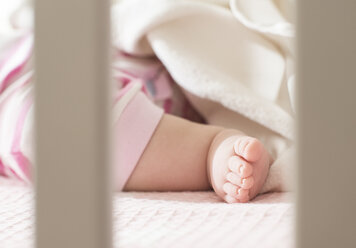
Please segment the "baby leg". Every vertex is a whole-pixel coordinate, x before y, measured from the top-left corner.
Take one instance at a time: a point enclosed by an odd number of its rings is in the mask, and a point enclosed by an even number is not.
[[[261,189],[265,181],[270,163],[269,155],[260,142],[253,138],[246,136],[241,132],[208,125],[203,125],[165,114],[162,118],[131,176],[125,185],[124,190],[144,191],[160,191],[207,190],[213,188],[219,196],[229,203],[238,202],[245,202],[255,197]]]
[[[211,188],[207,175],[207,155],[209,151],[210,145],[216,135],[222,128],[204,125],[188,121],[168,114],[164,114],[147,146],[133,172],[125,185],[124,190],[145,191],[172,191],[195,190],[207,190]]]

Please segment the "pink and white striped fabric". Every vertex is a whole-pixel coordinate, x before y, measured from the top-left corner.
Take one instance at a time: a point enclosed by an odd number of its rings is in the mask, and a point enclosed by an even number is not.
[[[0,69],[0,174],[5,176],[18,178],[26,182],[31,182],[31,167],[34,163],[33,145],[33,113],[34,109],[33,90],[33,70],[31,66],[33,39],[31,35],[27,35],[17,43],[3,60]],[[130,133],[131,138],[135,139],[134,135],[138,136],[139,144],[135,143],[133,147],[125,148],[120,142],[116,144],[126,154],[129,152],[132,156],[124,161],[120,161],[120,164],[125,164],[125,169],[120,169],[118,184],[117,189],[121,190],[134,168],[162,115],[162,110],[149,103],[146,97],[140,96],[145,94],[152,99],[156,99],[165,100],[164,96],[168,99],[171,88],[167,85],[167,81],[162,80],[164,87],[153,85],[155,90],[159,94],[150,94],[146,86],[140,78],[133,73],[124,71],[119,68],[114,69],[114,74],[117,79],[117,91],[115,95],[113,110],[115,120],[113,124],[120,131],[123,125],[126,129],[119,135]],[[134,128],[121,120],[123,115],[124,118],[141,118],[139,123],[145,123],[144,127],[138,126]],[[146,123],[142,119],[153,120],[153,122]],[[168,110],[167,105],[162,101],[164,107]],[[140,106],[145,110],[143,111],[138,111]],[[152,114],[152,117],[147,118],[147,114]],[[142,101],[147,101],[142,106]],[[140,112],[145,115],[140,117]],[[139,129],[145,130],[143,133]],[[126,155],[118,157],[128,157]]]
[[[19,1],[15,1],[10,4],[9,10],[13,14],[6,13],[0,17],[0,175],[19,179],[26,182],[31,183],[31,168],[34,163],[33,144],[33,114],[34,110],[33,89],[33,36],[31,28],[32,18],[32,11],[31,6],[22,6]],[[160,61],[156,57],[146,58],[136,57],[117,51],[112,64],[112,73],[116,86],[115,90],[118,92],[134,81],[143,85],[140,89],[147,97],[166,112],[192,120],[202,122],[202,118],[193,109]],[[122,184],[117,187],[122,188]]]
[[[30,180],[30,165],[33,161],[29,158],[33,158],[31,141],[33,120],[33,102],[31,81],[34,73],[29,68],[29,61],[32,53],[33,39],[31,35],[25,35],[15,43],[2,59],[0,63],[0,174],[21,179],[27,182]]]

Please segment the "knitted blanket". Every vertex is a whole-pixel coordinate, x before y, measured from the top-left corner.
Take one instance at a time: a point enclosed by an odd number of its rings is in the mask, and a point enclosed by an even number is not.
[[[285,248],[294,247],[293,230],[294,211],[292,206],[290,193],[272,193],[261,195],[251,202],[246,204],[224,204],[213,192],[137,193],[117,193],[114,198],[113,217],[114,247],[127,248],[154,247],[202,247],[206,248],[213,247],[243,247]],[[12,248],[17,247],[26,248],[31,247],[34,243],[34,197],[33,190],[21,182],[0,177],[0,247]]]

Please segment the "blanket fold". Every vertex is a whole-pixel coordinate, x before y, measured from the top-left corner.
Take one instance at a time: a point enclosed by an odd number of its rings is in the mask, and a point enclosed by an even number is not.
[[[294,1],[286,0],[233,0],[229,1],[169,0],[125,0],[117,2],[112,11],[114,34],[114,45],[126,52],[140,56],[158,56],[176,82],[188,95],[192,103],[210,124],[217,124],[242,130],[251,135],[264,140],[274,140],[268,143],[268,149],[274,153],[279,168],[290,171],[292,159],[289,150],[294,136],[293,127],[294,120],[293,99],[294,82],[293,77],[293,46],[294,28],[291,22],[290,10]],[[278,189],[286,189],[285,185],[289,184],[281,181],[281,169],[273,169],[265,190]],[[200,99],[207,100],[218,106],[217,108],[226,114],[220,118],[234,120],[234,123],[228,123],[206,115],[209,111],[204,111],[205,102]],[[228,118],[229,113],[236,117]],[[262,133],[260,137],[254,133]],[[261,126],[264,132],[260,132]]]

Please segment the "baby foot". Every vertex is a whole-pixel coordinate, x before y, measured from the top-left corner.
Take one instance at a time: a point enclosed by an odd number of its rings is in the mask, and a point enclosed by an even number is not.
[[[208,156],[208,174],[210,182],[215,192],[228,203],[247,202],[255,197],[260,191],[266,179],[270,164],[270,156],[260,141],[254,138],[245,135],[237,131],[231,130],[224,130],[217,134],[211,145]]]

